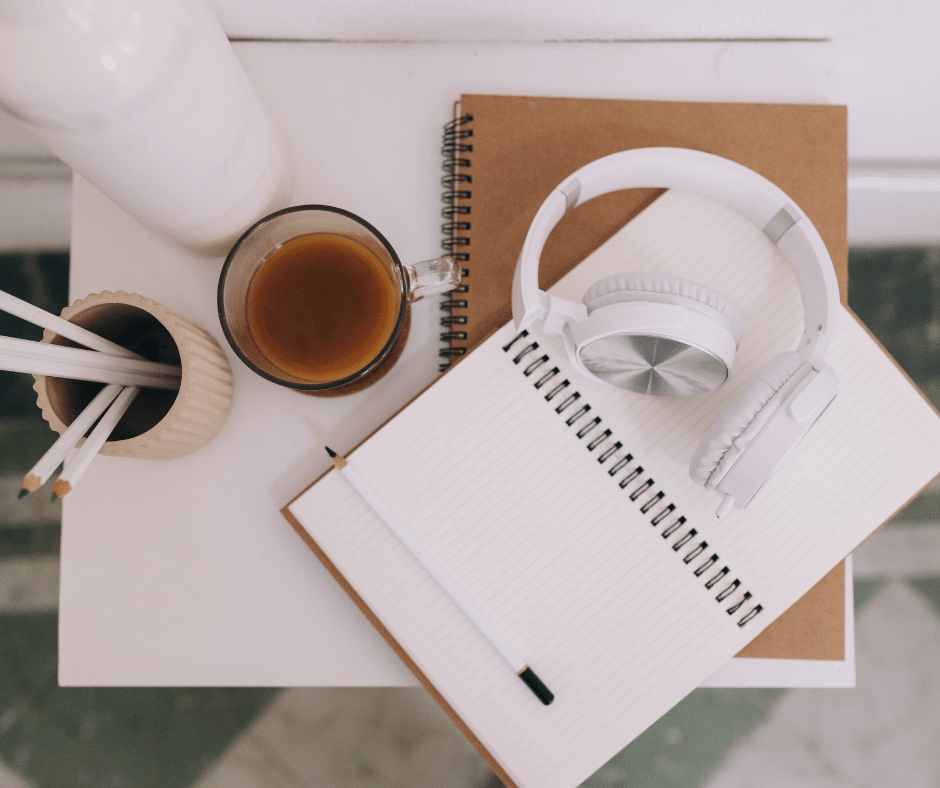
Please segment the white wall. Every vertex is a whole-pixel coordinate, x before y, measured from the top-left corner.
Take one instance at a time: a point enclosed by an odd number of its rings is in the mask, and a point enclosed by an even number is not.
[[[837,45],[842,102],[849,106],[849,152],[851,160],[879,160],[940,163],[940,0],[687,0],[564,0],[333,0],[210,0],[230,38],[364,39],[429,40],[454,39],[540,40],[545,39],[740,39],[827,38]],[[0,155],[37,149],[0,116]]]
[[[210,0],[230,38],[345,40],[532,40],[820,39],[832,40],[836,48],[840,102],[849,105],[850,239],[855,243],[940,242],[940,0],[593,0],[382,0]],[[0,111],[0,161],[44,156],[43,147]],[[3,194],[4,173],[0,170],[0,208],[8,217],[21,211],[22,203],[16,196]],[[38,188],[57,190],[46,197],[64,217],[63,182]],[[15,240],[8,230],[0,233],[0,247]],[[27,226],[18,217],[12,227]]]
[[[63,249],[69,246],[71,217],[71,171],[48,152],[43,144],[13,117],[0,110],[0,252],[27,249]]]
[[[842,102],[849,106],[849,155],[852,160],[930,161],[940,163],[940,2],[936,0],[651,0],[564,0],[338,0],[332,3],[291,0],[210,0],[230,37],[259,38],[432,40],[457,39],[541,40],[546,39],[742,39],[824,38],[833,40],[838,48]]]

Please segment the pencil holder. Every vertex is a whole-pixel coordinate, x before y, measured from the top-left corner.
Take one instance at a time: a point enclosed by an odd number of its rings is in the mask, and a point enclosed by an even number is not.
[[[142,388],[99,452],[103,455],[155,459],[168,459],[185,455],[201,447],[215,435],[226,420],[231,404],[233,389],[231,370],[224,352],[208,333],[152,299],[133,293],[104,291],[76,301],[62,311],[62,317],[151,360],[180,365],[182,372],[179,391],[170,391]],[[61,434],[89,403],[104,384],[34,374],[37,403],[50,426]],[[79,347],[74,343],[46,329],[42,342]]]

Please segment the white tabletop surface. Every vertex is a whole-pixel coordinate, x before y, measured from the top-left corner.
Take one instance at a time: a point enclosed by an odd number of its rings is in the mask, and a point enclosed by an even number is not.
[[[222,259],[193,256],[153,236],[79,177],[75,177],[70,292],[73,299],[105,289],[135,291],[158,300],[209,331],[226,350],[235,374],[235,399],[229,419],[212,442],[189,456],[168,462],[99,457],[64,503],[60,595],[59,677],[61,685],[264,685],[275,686],[412,685],[415,680],[282,518],[279,510],[328,467],[325,443],[341,451],[356,444],[438,374],[438,299],[414,305],[410,338],[401,361],[381,383],[361,393],[337,399],[310,398],[262,380],[240,363],[225,343],[216,312],[215,292]],[[235,50],[287,137],[298,177],[293,201],[335,204],[363,216],[384,233],[405,261],[438,256],[440,239],[440,134],[461,92],[693,100],[826,102],[838,97],[834,47],[821,42],[776,43],[426,44],[237,42]]]

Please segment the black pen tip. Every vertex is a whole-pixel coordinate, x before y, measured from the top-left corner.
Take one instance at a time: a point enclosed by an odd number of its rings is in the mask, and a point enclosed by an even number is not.
[[[25,488],[21,488],[17,495],[17,500],[21,500],[25,498],[30,494],[29,490]]]
[[[544,705],[550,705],[554,699],[554,695],[532,670],[527,665],[526,668],[518,674],[523,681],[533,692]]]
[[[328,447],[325,447],[326,451],[331,458],[335,458],[337,455],[335,451]]]

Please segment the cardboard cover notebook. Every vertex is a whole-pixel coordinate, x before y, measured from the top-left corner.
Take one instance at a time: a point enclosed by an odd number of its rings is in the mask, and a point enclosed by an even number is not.
[[[461,259],[466,273],[463,288],[445,303],[444,336],[451,344],[443,352],[452,364],[510,318],[510,288],[513,271],[525,234],[542,200],[568,175],[592,160],[620,150],[650,146],[673,146],[697,149],[735,160],[764,175],[789,194],[815,223],[833,259],[844,304],[847,298],[846,186],[846,110],[843,106],[651,101],[464,95],[457,106],[456,119],[445,130],[444,155],[450,159],[445,210],[449,248]],[[776,623],[738,656],[839,661],[844,658],[844,567],[838,566]],[[656,198],[660,190],[634,190],[603,196],[575,209],[563,218],[547,242],[540,269],[542,289],[551,286]],[[639,270],[633,260],[624,259],[621,270]],[[579,302],[583,293],[571,294]]]
[[[841,312],[838,337],[826,358],[841,381],[835,402],[746,509],[715,520],[716,497],[689,480],[688,459],[710,424],[767,359],[795,346],[801,325],[800,297],[789,267],[766,236],[733,210],[697,196],[670,190],[623,227],[624,216],[552,290],[575,298],[621,260],[635,261],[637,270],[662,270],[707,283],[729,296],[744,313],[746,326],[731,381],[713,392],[694,398],[638,397],[576,374],[558,340],[503,324],[481,342],[471,339],[472,315],[466,320],[467,340],[479,343],[458,364],[353,451],[337,446],[387,511],[403,523],[419,553],[425,553],[554,693],[554,703],[544,706],[510,668],[492,639],[451,595],[344,474],[329,471],[283,510],[286,517],[348,594],[506,783],[521,788],[574,788],[785,613],[841,560],[940,472],[940,417],[847,310]],[[844,193],[832,216],[805,206],[827,241],[844,237]],[[491,279],[474,268],[475,228],[468,248],[467,312]],[[521,189],[504,193],[504,226],[514,222],[512,207],[529,199]],[[844,167],[844,127],[838,163],[807,156],[822,174]],[[814,205],[812,198],[781,182],[798,202]]]
[[[828,410],[746,509],[716,520],[717,497],[689,480],[688,459],[704,432],[737,392],[731,381],[713,392],[692,398],[641,397],[581,376],[570,366],[560,340],[504,325],[355,450],[336,446],[417,543],[556,697],[544,706],[517,676],[489,639],[342,473],[329,471],[289,505],[284,512],[298,533],[506,783],[521,788],[574,788],[759,634],[940,471],[940,417],[844,307],[835,344],[826,357],[840,379],[839,394]],[[552,291],[570,299],[624,255],[689,278],[701,273],[749,315],[761,315],[741,342],[734,369],[745,380],[799,336],[799,291],[778,250],[758,228],[724,205],[670,190],[558,282]]]

